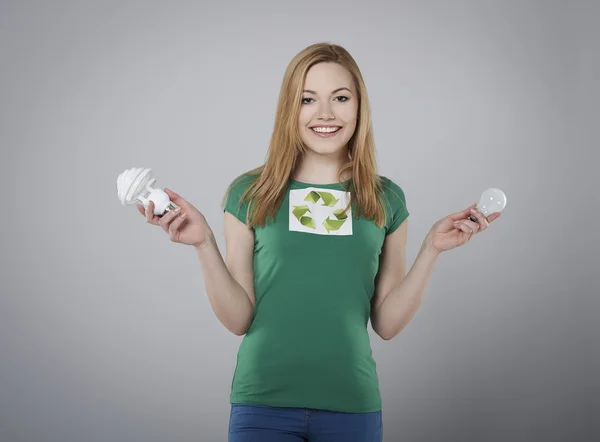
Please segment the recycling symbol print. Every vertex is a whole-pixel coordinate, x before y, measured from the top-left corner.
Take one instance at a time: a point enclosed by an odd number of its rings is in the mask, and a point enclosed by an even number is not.
[[[344,209],[348,201],[342,196],[347,196],[345,192],[326,190],[310,190],[302,200],[300,194],[296,200],[296,204],[290,199],[291,213],[304,228],[302,231],[308,231],[313,230],[313,233],[330,234],[351,234],[351,227],[352,221],[348,214]],[[291,230],[301,230],[297,229],[291,228]]]

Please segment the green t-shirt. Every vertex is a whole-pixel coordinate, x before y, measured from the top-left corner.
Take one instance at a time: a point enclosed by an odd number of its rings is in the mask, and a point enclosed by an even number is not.
[[[354,219],[351,207],[347,213],[342,212],[350,198],[340,183],[319,185],[290,180],[275,221],[268,218],[264,227],[255,227],[254,264],[254,286],[256,297],[253,322],[240,344],[230,397],[230,403],[321,409],[346,412],[370,412],[380,410],[382,405],[376,366],[372,354],[367,327],[370,315],[370,302],[374,293],[374,283],[379,265],[379,258],[386,235],[392,233],[409,216],[402,188],[382,175],[387,210],[386,223],[383,228],[378,228],[373,220]],[[238,207],[242,193],[254,178],[242,175],[226,198],[225,209],[246,224],[247,203]]]

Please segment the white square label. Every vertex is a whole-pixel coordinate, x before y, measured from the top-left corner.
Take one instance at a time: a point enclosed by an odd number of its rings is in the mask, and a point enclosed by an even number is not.
[[[325,235],[352,235],[352,218],[351,207],[344,213],[344,209],[350,200],[350,193],[340,190],[309,187],[302,189],[294,189],[289,191],[289,230],[294,231]]]

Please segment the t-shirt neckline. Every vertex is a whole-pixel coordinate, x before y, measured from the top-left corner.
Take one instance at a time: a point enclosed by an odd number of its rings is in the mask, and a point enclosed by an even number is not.
[[[300,181],[290,178],[290,184],[294,186],[303,187],[309,187],[332,188],[345,188],[346,184],[351,181],[349,179],[341,182],[333,183],[308,183]]]

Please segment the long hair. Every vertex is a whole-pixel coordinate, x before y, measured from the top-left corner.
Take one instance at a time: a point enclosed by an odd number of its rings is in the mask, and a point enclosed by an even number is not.
[[[300,138],[298,123],[303,87],[307,73],[313,65],[324,62],[333,62],[342,66],[351,74],[359,100],[357,124],[353,135],[348,142],[349,159],[340,168],[338,175],[339,183],[346,170],[352,170],[351,176],[344,190],[352,192],[346,210],[352,205],[355,217],[360,218],[361,209],[365,218],[373,220],[379,228],[384,225],[386,207],[382,196],[383,182],[377,172],[374,138],[372,128],[371,113],[365,84],[362,75],[356,62],[346,49],[338,45],[326,43],[318,43],[306,47],[293,58],[286,69],[280,91],[274,126],[266,160],[264,164],[237,177],[229,186],[222,202],[224,208],[227,195],[232,187],[245,177],[253,178],[240,199],[239,206],[244,202],[248,202],[247,220],[250,226],[264,226],[267,215],[274,219],[285,195],[286,187],[307,148]]]

